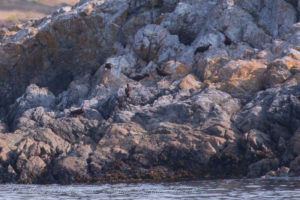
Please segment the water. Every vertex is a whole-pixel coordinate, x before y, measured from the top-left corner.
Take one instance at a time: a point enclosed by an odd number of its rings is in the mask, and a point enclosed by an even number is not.
[[[53,200],[98,199],[147,199],[151,200],[168,199],[256,199],[300,199],[300,178],[277,178],[275,179],[247,179],[225,180],[211,180],[165,183],[150,183],[128,184],[122,184],[84,185],[73,185],[69,186],[51,185],[0,185],[0,199],[11,200],[19,200],[23,199],[34,200],[38,199],[47,200]]]

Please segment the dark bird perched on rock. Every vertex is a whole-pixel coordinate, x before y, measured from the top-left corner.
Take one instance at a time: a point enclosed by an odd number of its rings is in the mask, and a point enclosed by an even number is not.
[[[225,38],[224,43],[226,46],[230,46],[232,44],[232,40],[228,37],[225,35]]]
[[[77,116],[83,114],[85,111],[83,107],[79,108],[81,109],[77,109],[70,112],[70,115],[75,116]]]
[[[198,47],[194,52],[194,56],[199,53],[203,53],[209,49],[211,45],[212,44],[208,44],[208,45]]]
[[[130,78],[136,81],[140,81],[144,79],[145,78],[147,78],[151,76],[147,73],[145,74],[141,74],[131,77]]]
[[[158,67],[156,69],[158,75],[163,76],[168,76],[172,74],[172,72],[167,71]]]
[[[127,88],[126,86],[125,91],[127,98],[129,98],[132,94],[133,89],[132,88],[129,84],[128,82],[127,84]]]
[[[112,64],[108,63],[106,63],[105,66],[105,71],[111,70],[112,68]]]

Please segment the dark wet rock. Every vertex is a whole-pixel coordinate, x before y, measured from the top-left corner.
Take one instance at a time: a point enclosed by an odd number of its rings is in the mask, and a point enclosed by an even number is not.
[[[291,162],[290,166],[290,170],[289,175],[292,176],[299,176],[300,174],[300,156],[298,156]]]
[[[299,118],[299,109],[300,89],[298,84],[294,85],[290,85],[273,88],[260,92],[246,105],[243,108],[234,119],[239,128],[244,132],[246,132],[254,128],[263,132],[269,135],[273,141],[279,141],[280,137],[284,139],[290,139],[297,129],[300,123]]]
[[[257,177],[261,176],[265,174],[271,170],[275,170],[277,169],[279,165],[279,161],[276,159],[264,159],[259,161],[255,163],[254,163],[249,166],[248,177]]]
[[[287,167],[280,167],[282,168],[278,168],[276,171],[274,170],[269,171],[266,175],[262,176],[263,178],[276,177],[288,177],[290,169]]]

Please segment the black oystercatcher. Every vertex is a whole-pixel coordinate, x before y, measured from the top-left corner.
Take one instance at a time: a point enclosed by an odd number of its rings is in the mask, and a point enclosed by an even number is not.
[[[105,66],[105,71],[111,70],[112,68],[112,64],[108,63],[106,63]]]
[[[194,52],[194,56],[195,55],[199,53],[203,53],[209,49],[211,45],[212,44],[208,44],[208,45],[198,47]]]
[[[225,38],[224,43],[226,46],[230,46],[232,44],[232,40],[228,37],[225,35]]]
[[[132,86],[131,88],[128,82],[127,84],[127,88],[126,86],[125,91],[127,98],[129,98],[131,96],[132,92]]]
[[[79,108],[81,109],[77,109],[70,112],[70,115],[75,116],[77,116],[83,114],[85,111],[83,107]]]

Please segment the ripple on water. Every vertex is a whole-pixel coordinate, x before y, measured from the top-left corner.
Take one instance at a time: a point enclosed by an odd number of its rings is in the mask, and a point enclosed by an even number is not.
[[[169,199],[300,199],[300,179],[296,178],[290,178],[276,179],[245,179],[223,180],[215,180],[189,181],[169,183],[159,183],[121,184],[85,185],[73,185],[69,186],[51,185],[13,185],[9,184],[5,185],[0,185],[0,199],[13,200],[17,199],[20,200],[36,200],[40,199],[45,200],[55,200],[60,199],[64,200],[87,199],[152,199],[158,200]]]

